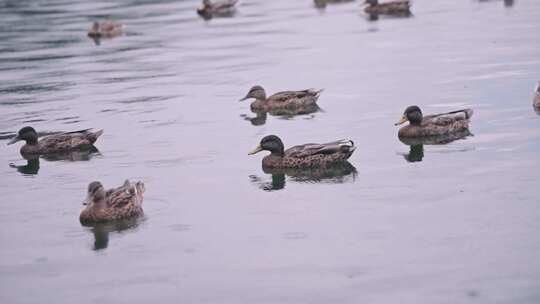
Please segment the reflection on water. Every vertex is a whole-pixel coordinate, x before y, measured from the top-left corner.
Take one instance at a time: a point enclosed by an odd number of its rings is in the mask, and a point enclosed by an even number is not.
[[[19,172],[24,175],[34,175],[38,173],[40,166],[40,162],[39,157],[35,157],[35,158],[26,159],[27,163],[26,165],[18,165],[11,163],[8,165],[12,168],[14,168]]]
[[[16,169],[16,170],[24,175],[33,175],[38,174],[40,167],[40,158],[43,158],[44,160],[53,162],[56,161],[68,161],[72,162],[79,161],[87,161],[91,160],[94,156],[101,155],[99,151],[95,146],[91,146],[90,149],[82,151],[75,151],[59,153],[48,154],[38,155],[26,155],[22,157],[27,160],[27,165],[17,165],[10,162],[9,166]]]
[[[404,159],[408,162],[419,162],[423,160],[424,154],[424,145],[442,145],[450,143],[456,140],[463,139],[467,137],[472,135],[469,130],[464,130],[459,132],[455,132],[451,134],[440,136],[435,136],[416,138],[398,137],[400,141],[411,147],[409,153],[403,154]]]
[[[271,176],[271,179],[260,177],[256,175],[251,175],[250,178],[251,182],[255,184],[261,189],[267,191],[280,190],[285,188],[286,182],[286,176],[291,181],[299,183],[320,183],[339,184],[351,182],[354,182],[357,174],[356,169],[350,162],[347,161],[334,164],[330,166],[313,168],[289,168],[285,169],[263,168],[264,173]]]
[[[314,0],[314,5],[316,8],[323,9],[329,4],[335,4],[344,3],[353,2],[356,0]]]
[[[513,0],[504,0],[503,2],[505,7],[511,7],[513,6],[515,1]],[[499,0],[478,0],[478,2],[497,2],[501,0]]]
[[[260,126],[265,124],[267,119],[267,114],[281,118],[286,119],[291,119],[297,116],[306,116],[310,119],[314,118],[314,113],[324,111],[316,104],[312,104],[312,105],[290,109],[277,109],[269,111],[257,111],[252,109],[251,111],[257,115],[253,117],[246,114],[240,115],[243,119],[250,122],[254,126]]]
[[[107,248],[109,243],[109,234],[115,232],[134,231],[144,220],[144,218],[133,218],[129,219],[104,223],[82,224],[84,227],[88,227],[90,232],[93,234],[94,240],[93,250],[101,250]]]

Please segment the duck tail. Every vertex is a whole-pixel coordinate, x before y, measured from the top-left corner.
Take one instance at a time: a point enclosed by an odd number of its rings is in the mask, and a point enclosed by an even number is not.
[[[463,110],[465,112],[467,120],[468,119],[470,119],[473,115],[474,111],[472,109],[468,108]]]
[[[343,139],[339,141],[339,146],[343,148],[343,149],[347,149],[349,152],[350,153],[355,152],[353,151],[357,148],[356,147],[353,141],[349,139]]]
[[[317,97],[321,94],[320,93],[324,91],[324,89],[317,89],[311,88],[307,90],[309,93]]]
[[[104,130],[102,129],[94,133],[96,139],[100,137],[103,133]]]

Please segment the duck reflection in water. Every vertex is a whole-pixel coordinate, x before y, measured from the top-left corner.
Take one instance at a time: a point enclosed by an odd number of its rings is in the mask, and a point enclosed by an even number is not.
[[[255,117],[251,117],[246,114],[240,115],[243,119],[250,122],[254,126],[261,126],[266,123],[268,114],[277,117],[285,119],[291,119],[297,116],[306,116],[309,120],[315,116],[310,114],[318,112],[324,112],[317,104],[313,104],[307,106],[299,107],[292,109],[277,109],[268,111],[262,110],[256,110],[252,109],[251,111],[257,115]]]
[[[504,1],[504,6],[509,8],[513,6],[515,1],[513,0],[504,0],[503,3]],[[478,0],[478,2],[493,2],[495,1],[489,0]]]
[[[401,154],[407,162],[419,162],[423,160],[424,154],[424,145],[442,145],[447,144],[456,140],[463,139],[467,137],[472,135],[469,130],[464,130],[462,131],[453,133],[445,135],[424,137],[417,138],[403,137],[399,136],[399,140],[410,147],[409,153]]]
[[[305,168],[292,168],[280,169],[264,167],[262,168],[264,173],[271,176],[271,180],[269,181],[262,177],[254,175],[250,176],[251,182],[256,185],[261,189],[265,191],[271,191],[280,190],[285,188],[287,178],[291,181],[299,183],[316,183],[339,184],[350,182],[354,182],[357,174],[356,168],[349,161],[344,161],[323,167]]]
[[[14,168],[19,172],[24,175],[37,175],[40,168],[40,158],[43,158],[44,160],[52,162],[57,161],[66,161],[70,162],[81,161],[89,161],[95,156],[100,154],[99,150],[93,145],[90,149],[83,151],[73,151],[61,153],[57,153],[38,155],[23,155],[23,158],[27,161],[27,165],[18,165],[11,163],[8,165],[13,168]]]
[[[356,1],[354,0],[314,0],[314,4],[316,8],[321,9],[325,9],[328,4],[333,4],[348,3]]]
[[[109,234],[115,232],[122,233],[128,231],[134,231],[144,220],[144,218],[132,218],[128,219],[110,222],[89,224],[88,222],[82,225],[87,227],[94,237],[94,241],[93,250],[101,250],[107,248],[109,243]]]

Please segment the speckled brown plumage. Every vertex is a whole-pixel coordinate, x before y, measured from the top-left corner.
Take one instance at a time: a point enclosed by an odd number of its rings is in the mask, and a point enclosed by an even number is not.
[[[249,154],[254,154],[264,150],[270,151],[272,153],[264,157],[262,162],[263,167],[272,168],[293,168],[322,167],[338,162],[347,160],[352,154],[356,148],[351,140],[341,140],[323,144],[315,144],[313,143],[295,146],[285,150],[280,138],[274,135],[263,137],[259,146]]]
[[[410,1],[406,0],[402,0],[392,1],[379,4],[377,0],[368,0],[365,2],[369,5],[363,10],[368,14],[373,14],[378,15],[376,14],[387,15],[410,15]]]
[[[44,137],[38,141],[38,136],[36,131],[31,127],[24,127],[19,131],[17,136],[12,139],[8,144],[12,144],[20,140],[26,141],[26,144],[21,147],[20,152],[23,155],[47,154],[62,153],[80,150],[88,150],[92,149],[94,144],[103,131],[101,130],[94,132],[90,131],[91,129],[55,134]]]
[[[141,182],[133,183],[126,181],[123,186],[105,191],[101,183],[97,182],[93,182],[89,184],[86,202],[86,207],[80,212],[80,219],[81,223],[91,223],[125,219],[143,215],[143,211],[142,206],[145,189],[144,183]]]
[[[469,121],[473,114],[472,109],[466,109],[449,112],[447,113],[423,116],[419,107],[415,106],[411,106],[406,109],[402,118],[396,125],[409,121],[409,125],[400,128],[398,135],[400,137],[423,137],[447,135],[453,133],[462,132],[469,129]]]
[[[121,23],[114,21],[104,21],[100,22],[93,22],[92,26],[88,32],[88,36],[94,38],[110,38],[121,35],[123,31],[123,26]]]
[[[233,13],[235,9],[235,6],[238,0],[225,0],[217,1],[203,0],[201,6],[197,10],[198,14],[203,16],[216,15],[224,15]]]
[[[265,111],[292,110],[296,108],[307,108],[315,105],[319,97],[322,90],[309,89],[298,91],[285,91],[276,93],[266,98],[266,91],[260,86],[253,86],[250,90],[247,95],[240,100],[244,100],[249,98],[253,98],[256,100],[250,104],[252,111]]]

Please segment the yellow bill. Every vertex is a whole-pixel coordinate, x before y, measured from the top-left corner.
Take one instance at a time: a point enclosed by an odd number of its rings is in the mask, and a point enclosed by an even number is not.
[[[407,117],[404,115],[403,115],[400,120],[396,123],[395,122],[395,126],[400,125],[408,121]]]
[[[248,155],[252,155],[262,151],[263,150],[261,146],[259,144],[254,150],[248,153]]]

